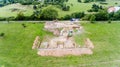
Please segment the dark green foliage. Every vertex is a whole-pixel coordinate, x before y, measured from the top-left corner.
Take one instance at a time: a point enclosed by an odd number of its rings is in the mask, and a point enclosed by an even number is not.
[[[24,23],[22,24],[23,28],[26,28],[27,27]]]
[[[103,2],[107,0],[95,0],[98,1],[102,1]]]
[[[72,18],[71,15],[66,15],[61,19],[66,20],[70,20]]]
[[[120,19],[120,11],[116,11],[118,12],[112,12],[108,14],[108,16],[109,20],[120,20],[119,17]]]
[[[0,33],[0,37],[4,37],[5,33]]]
[[[101,7],[98,6],[100,5],[93,4],[92,6],[92,10],[95,12],[97,12]]]
[[[85,16],[84,12],[74,12],[76,13],[72,13],[71,15],[66,15],[62,18],[60,19],[65,20],[70,20],[72,18],[79,18],[79,19]]]
[[[58,11],[52,8],[48,8],[50,7],[47,8],[42,10],[41,15],[40,19],[41,18],[43,20],[53,20],[57,18],[58,16]]]
[[[114,4],[119,4],[117,2]]]
[[[84,3],[89,3],[91,1],[89,0],[84,0]]]
[[[37,8],[36,4],[35,6],[34,4],[33,9],[36,10]]]
[[[66,0],[67,3],[69,0]]]
[[[100,2],[100,4],[107,5],[109,3],[105,2]]]
[[[68,0],[44,0],[44,3],[47,4],[58,5],[62,3],[63,5],[64,2],[68,2]]]
[[[14,0],[7,0],[11,3],[15,3]]]
[[[111,23],[111,20],[108,20],[108,23]]]
[[[116,11],[118,12],[114,13],[113,18],[114,16],[115,21],[116,20],[120,19],[120,11]]]
[[[3,7],[4,5],[5,4],[0,4],[0,7]]]
[[[87,11],[90,12],[98,12],[99,10],[103,10],[103,7],[96,4],[93,4],[91,9]]]
[[[81,0],[78,0],[78,2],[81,2]]]
[[[96,21],[103,21],[108,20],[108,12],[106,10],[103,10],[99,11],[96,15],[95,13],[96,19]]]
[[[110,20],[114,20],[114,12],[112,12],[108,14],[109,21]]]
[[[90,20],[91,16],[91,14],[89,14],[85,15],[82,19],[83,20]]]
[[[32,19],[40,19],[40,15],[42,11],[42,10],[37,11],[39,10],[36,10],[36,12],[35,10],[31,16]]]
[[[3,3],[6,4],[7,2],[7,0],[3,0]]]
[[[6,18],[0,17],[0,21],[2,21],[6,20]]]
[[[76,12],[71,14],[72,16],[72,18],[80,18],[84,17],[85,13],[84,15],[84,12]]]
[[[93,2],[95,0],[84,0],[84,4],[85,3]]]
[[[63,5],[62,8],[63,11],[69,11],[70,7],[71,6]]]
[[[95,15],[92,15],[90,18],[90,22],[93,23],[95,23],[95,19],[96,19]]]
[[[20,12],[16,15],[18,16],[14,19],[17,20],[24,20],[25,18],[24,14],[21,12]]]

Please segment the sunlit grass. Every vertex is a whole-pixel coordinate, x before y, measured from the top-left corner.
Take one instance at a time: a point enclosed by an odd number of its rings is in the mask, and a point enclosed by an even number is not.
[[[93,55],[72,56],[60,57],[42,57],[37,55],[37,51],[36,50],[32,50],[31,48],[34,40],[37,35],[42,36],[48,35],[52,35],[52,34],[43,30],[43,23],[34,24],[32,23],[26,23],[24,24],[28,27],[24,28],[22,27],[21,23],[10,23],[8,24],[4,23],[0,23],[0,33],[2,32],[6,33],[5,34],[4,38],[0,38],[0,67],[2,66],[7,67],[111,67],[120,66],[119,62],[120,58],[120,49],[119,51],[120,45],[120,37],[119,32],[120,34],[120,27],[119,29],[120,23],[110,23],[112,24],[104,23],[98,23],[94,24],[86,23],[82,23],[86,32],[90,32],[83,35],[79,35],[76,39],[78,44],[81,44],[79,40],[81,40],[87,37],[91,39],[95,46],[95,49],[93,49],[94,53]]]

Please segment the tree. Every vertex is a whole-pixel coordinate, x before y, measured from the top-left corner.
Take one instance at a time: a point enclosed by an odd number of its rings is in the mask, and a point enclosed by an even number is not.
[[[84,3],[86,3],[90,2],[90,0],[84,0]]]
[[[19,12],[17,15],[16,20],[24,20],[25,18],[24,14],[22,13],[24,12]]]
[[[95,4],[92,5],[92,10],[96,12],[99,10],[99,6]]]
[[[81,0],[78,0],[78,2],[81,2]]]
[[[96,18],[96,21],[103,21],[108,20],[109,15],[108,14],[107,10],[100,10],[99,12],[95,14]]]
[[[57,18],[58,16],[58,14],[57,10],[53,9],[54,8],[47,7],[47,8],[42,10],[41,15],[41,19],[48,20],[53,20]]]
[[[37,8],[37,6],[35,5],[33,5],[33,9],[36,10]]]
[[[14,0],[7,0],[11,3],[14,3]]]
[[[80,18],[84,17],[85,13],[84,15],[84,12],[76,12],[71,14],[72,18]]]
[[[118,12],[114,13],[114,17],[117,21],[120,17],[120,11],[116,11]]]
[[[8,2],[5,0],[3,0],[3,3],[6,4]]]
[[[95,0],[98,1],[103,1],[103,2],[107,0]]]

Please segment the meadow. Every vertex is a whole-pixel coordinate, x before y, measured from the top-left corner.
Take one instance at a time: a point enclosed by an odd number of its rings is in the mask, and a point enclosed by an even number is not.
[[[0,37],[0,67],[119,67],[120,65],[120,49],[119,51],[120,45],[120,37],[119,32],[120,34],[120,27],[119,29],[120,24],[119,22],[115,22],[110,24],[106,23],[95,23],[97,24],[86,23],[82,22],[81,25],[84,26],[85,31],[84,35],[77,35],[77,37],[75,37],[77,43],[80,44],[81,44],[81,37],[84,38],[88,37],[91,39],[95,46],[95,49],[93,49],[94,53],[93,55],[72,56],[71,55],[63,57],[52,57],[48,56],[46,57],[38,56],[37,54],[37,50],[32,50],[31,48],[34,40],[37,35],[39,36],[52,35],[51,33],[43,30],[44,23],[28,23],[24,22],[25,26],[26,24],[26,28],[25,29],[22,25],[23,23],[2,23],[1,21],[0,26],[0,33],[4,32],[5,34],[5,36],[4,37]]]
[[[76,1],[78,0],[69,0],[66,4],[70,6],[70,10],[68,11],[63,11],[55,6],[54,6],[50,8],[54,8],[58,11],[59,17],[65,17],[63,16],[68,15],[75,12],[83,12],[88,13],[87,10],[91,9],[92,5],[95,4],[101,5],[105,8],[107,8],[111,6],[119,6],[120,2],[120,1],[116,0],[112,1],[114,0],[107,0],[105,1],[109,4],[105,5],[106,4],[100,4],[100,2],[96,2],[84,3],[80,3]],[[0,7],[0,17],[9,17],[14,16],[15,18],[20,11],[21,11],[27,16],[33,15],[32,14],[34,10],[33,11],[33,6],[31,5],[25,5],[15,4],[11,4],[13,5],[8,5],[4,7]],[[11,9],[18,9],[18,11],[16,11],[12,12]],[[118,4],[115,4],[116,3]]]

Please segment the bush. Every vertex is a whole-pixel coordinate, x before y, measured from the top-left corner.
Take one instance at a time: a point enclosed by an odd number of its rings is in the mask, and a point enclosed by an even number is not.
[[[0,37],[2,37],[6,34],[4,33],[2,33],[1,32]]]
[[[6,18],[0,17],[0,21],[2,21],[6,20]]]
[[[42,10],[40,17],[42,20],[53,20],[57,18],[58,16],[58,11],[52,8],[48,7],[48,8]]]
[[[23,28],[26,28],[27,27],[24,23],[22,24]]]
[[[24,14],[21,12],[20,12],[16,15],[18,16],[14,19],[17,20],[24,20],[25,18]]]
[[[63,20],[69,20],[73,17],[71,15],[67,15],[63,17]]]
[[[95,23],[95,17],[96,19],[95,15],[92,15],[90,18],[90,22],[93,23]]]
[[[62,10],[65,11],[69,11],[70,10],[70,6],[62,5]]]
[[[92,9],[90,9],[86,11],[90,12],[94,12],[93,11]]]
[[[100,2],[100,4],[107,5],[109,3],[105,2]]]
[[[111,20],[108,20],[108,23],[111,23]]]
[[[84,0],[84,3],[89,3],[91,1],[89,0]]]
[[[88,14],[86,15],[81,19],[84,20],[90,20],[91,14]]]
[[[81,0],[78,0],[78,2],[81,2]]]
[[[109,16],[107,11],[106,10],[103,10],[99,11],[99,12],[95,14],[96,18],[96,21],[104,21],[108,20],[108,18]]]
[[[76,12],[71,14],[72,18],[80,18],[84,17],[85,13],[84,15],[84,12]]]
[[[36,4],[35,6],[34,4],[33,9],[36,10],[37,8]]]

